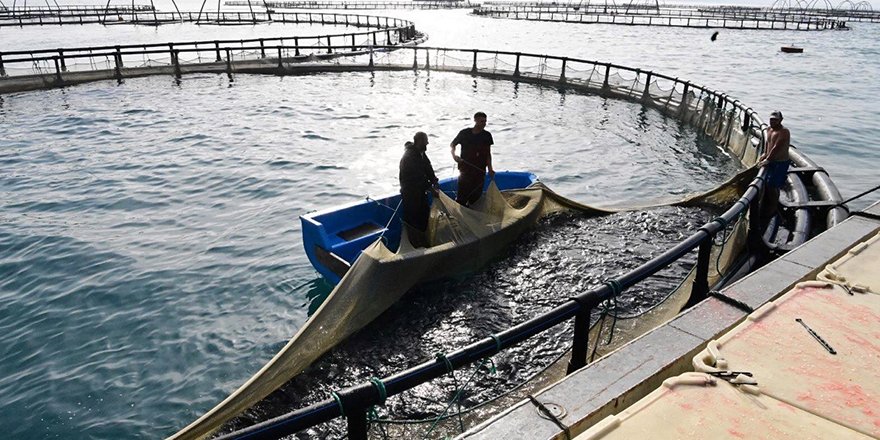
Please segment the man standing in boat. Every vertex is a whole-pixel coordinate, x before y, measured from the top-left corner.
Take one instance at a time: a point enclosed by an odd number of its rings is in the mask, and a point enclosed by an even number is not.
[[[487,118],[486,114],[478,111],[474,116],[474,126],[460,131],[450,145],[453,159],[458,165],[459,172],[457,202],[465,206],[470,206],[481,197],[487,169],[490,177],[494,177],[495,173],[492,164],[491,147],[494,142],[491,134],[485,130]],[[461,156],[456,155],[456,147],[461,144]]]
[[[759,158],[759,166],[766,166],[768,171],[766,176],[764,193],[762,199],[764,223],[776,215],[777,211],[780,190],[785,183],[790,161],[789,157],[790,131],[782,125],[783,117],[781,111],[773,111],[770,115],[765,151]]]
[[[405,142],[405,151],[399,165],[399,178],[403,212],[402,219],[407,230],[411,244],[415,247],[428,247],[427,232],[430,209],[427,192],[431,191],[437,195],[438,181],[430,161],[426,154],[426,149],[429,142],[427,134],[423,132],[417,132],[412,142]]]

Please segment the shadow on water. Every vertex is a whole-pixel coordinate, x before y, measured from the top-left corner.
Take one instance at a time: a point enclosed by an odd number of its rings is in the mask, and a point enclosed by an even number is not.
[[[311,317],[331,293],[333,288],[323,277],[318,277],[308,282],[306,294],[309,301],[308,310],[308,316]]]
[[[630,270],[647,261],[679,241],[717,213],[695,208],[662,207],[591,218],[580,214],[564,214],[548,217],[518,240],[505,255],[479,272],[460,278],[418,286],[376,320],[320,359],[303,373],[225,427],[224,431],[246,426],[328,398],[331,391],[366,381],[371,377],[384,377],[434,358],[536,316],[562,303],[572,296],[597,286],[607,279]],[[569,350],[571,334],[571,324],[566,322],[495,356],[476,374],[473,366],[458,371],[455,378],[448,375],[389,399],[380,412],[384,419],[430,419],[444,411],[452,397],[473,373],[473,380],[463,390],[459,399],[463,408],[472,407],[509,391],[540,372]],[[619,300],[622,315],[633,314],[651,307],[677,286],[695,261],[690,255],[622,294]],[[345,435],[345,422],[341,419],[298,434],[304,438],[331,438]],[[317,279],[308,290],[313,306],[325,291]],[[495,367],[495,374],[489,374],[489,366]]]

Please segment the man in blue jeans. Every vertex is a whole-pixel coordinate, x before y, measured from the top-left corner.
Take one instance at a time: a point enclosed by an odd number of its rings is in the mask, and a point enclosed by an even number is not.
[[[790,139],[790,131],[782,125],[783,117],[781,111],[773,111],[770,115],[765,151],[759,158],[758,167],[766,166],[768,171],[765,182],[762,202],[764,218],[768,220],[777,214],[780,187],[785,184],[787,174],[790,163],[789,153]]]

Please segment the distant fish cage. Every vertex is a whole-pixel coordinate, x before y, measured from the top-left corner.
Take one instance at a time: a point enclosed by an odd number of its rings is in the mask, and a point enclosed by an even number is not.
[[[124,13],[116,13],[109,11],[90,10],[72,15],[58,12],[51,14],[6,16],[0,13],[0,27],[9,26],[82,24],[120,25],[125,24],[155,26],[165,24],[185,22],[199,24],[231,25],[276,22],[275,23],[339,25],[362,27],[396,28],[412,26],[411,22],[394,18],[363,15],[310,12],[224,12],[168,12],[128,10]]]
[[[793,21],[798,17],[816,19],[836,19],[842,21],[871,22],[880,22],[880,13],[870,9],[870,4],[863,2],[854,4],[846,0],[836,7],[826,4],[824,8],[814,7],[784,7],[780,6],[766,7],[721,5],[666,4],[660,5],[653,3],[618,3],[601,1],[597,2],[586,1],[578,2],[571,1],[559,2],[522,2],[491,0],[480,3],[486,8],[509,7],[534,11],[573,12],[584,12],[588,11],[619,14],[624,13],[635,14],[662,13],[678,11],[687,11],[736,17],[767,17],[771,16],[784,20]],[[845,4],[852,4],[851,8],[845,8]]]
[[[630,8],[615,7],[599,8],[592,6],[585,10],[576,7],[550,6],[483,6],[472,10],[475,15],[507,19],[592,24],[611,24],[615,25],[737,29],[750,30],[791,30],[814,31],[838,29],[847,29],[845,22],[834,19],[803,16],[769,15],[764,16],[750,15],[740,15],[722,12],[676,9],[652,9],[641,6]]]

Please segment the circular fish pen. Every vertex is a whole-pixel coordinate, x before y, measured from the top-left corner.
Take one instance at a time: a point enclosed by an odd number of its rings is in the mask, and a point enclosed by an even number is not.
[[[733,14],[726,12],[721,13],[699,9],[652,9],[615,7],[611,8],[590,7],[582,10],[580,6],[500,6],[491,5],[475,8],[473,14],[481,16],[504,19],[561,22],[587,24],[603,24],[637,26],[689,27],[752,30],[791,30],[814,31],[846,29],[846,23],[833,18],[800,15],[770,14]]]
[[[105,79],[118,79],[157,74],[178,77],[201,73],[224,73],[232,80],[239,74],[304,75],[335,76],[351,73],[364,81],[376,81],[377,77],[399,73],[427,89],[441,85],[445,75],[486,78],[474,83],[478,89],[498,80],[513,85],[512,95],[539,92],[571,101],[581,94],[634,103],[647,109],[646,120],[679,120],[724,149],[748,167],[760,153],[763,125],[753,111],[725,94],[660,74],[606,63],[537,54],[424,47],[376,46],[348,44],[320,46],[274,45],[263,42],[202,42],[203,47],[191,50],[205,53],[206,62],[175,63],[171,54],[167,65],[130,68],[127,62],[110,63],[85,73],[48,67],[49,73],[32,75],[28,79],[41,88]],[[647,264],[618,268],[625,275],[615,277],[601,270],[572,284],[598,293],[603,302],[591,306],[592,313],[579,301],[574,305],[559,296],[544,305],[544,310],[565,307],[552,320],[562,320],[577,315],[581,325],[571,322],[564,328],[559,327],[551,350],[534,339],[516,354],[520,360],[506,364],[512,369],[529,360],[529,352],[542,351],[543,368],[566,353],[571,332],[583,342],[583,320],[594,323],[588,346],[592,352],[572,355],[587,360],[636,336],[648,322],[676,312],[691,295],[691,280],[696,280],[693,298],[707,294],[710,288],[731,280],[765,255],[742,255],[741,249],[750,229],[754,240],[757,231],[748,227],[747,207],[753,203],[761,183],[747,174],[730,182],[735,194],[707,193],[683,205],[621,215],[626,222],[648,221],[661,224],[664,217],[704,215],[692,206],[715,205],[709,213],[717,219],[701,227],[702,221],[666,224],[667,232],[684,229],[698,232],[684,243],[676,245],[680,236],[670,233],[660,247],[650,250],[648,255],[662,253],[667,246],[682,255],[699,248],[699,255],[680,261],[666,280],[651,289],[672,291],[665,306],[638,304],[633,307],[640,320],[618,313],[619,303],[639,301],[633,291],[620,292],[645,276]],[[798,164],[802,171],[789,176],[805,186],[822,190],[800,191],[790,179],[790,211],[795,215],[784,222],[796,226],[776,227],[767,240],[794,247],[812,233],[840,220],[842,209],[834,206],[835,190],[821,170],[803,158]],[[449,285],[425,287],[427,299],[410,298],[409,306],[455,315],[446,303],[463,299],[455,294],[456,289],[486,293],[495,292],[497,287],[508,288],[533,274],[526,268],[518,268],[506,277],[496,273]],[[603,231],[603,217],[587,218],[553,217],[528,239],[528,246],[517,249],[517,262],[528,266],[530,253],[559,253],[559,249],[541,248],[541,234],[572,233],[584,229]],[[447,352],[428,367],[435,376],[443,376],[434,390],[421,396],[424,403],[453,390],[467,389],[447,372],[447,368],[467,365],[467,352],[448,347],[436,347]],[[480,332],[452,336],[438,330],[438,337],[466,343],[482,337],[479,349],[508,347],[517,343],[504,328],[471,326]],[[341,405],[328,401],[323,389],[315,391],[312,409],[320,408],[324,415],[350,408],[351,392],[339,392]],[[151,56],[148,49],[128,48],[124,50],[105,50],[86,56],[84,51],[65,49],[61,58],[72,52],[87,59],[129,56]],[[499,387],[486,387],[491,391],[519,385],[524,376],[513,373],[514,380],[500,384],[488,374],[490,363],[478,361],[482,366],[473,371]],[[273,415],[290,402],[270,401],[249,420],[240,420],[230,427],[241,427],[257,421],[261,415]],[[395,371],[381,370],[360,373],[379,376],[388,396],[370,396],[367,401],[399,394],[385,377]],[[295,401],[300,391],[313,390],[307,382],[293,382],[280,392]],[[483,388],[470,403],[474,406],[497,397]],[[457,417],[444,418],[447,432],[456,432],[459,421]],[[329,382],[328,386],[355,385],[367,377]],[[379,414],[372,426],[378,435],[388,414]],[[438,416],[446,403],[429,405],[428,415]],[[405,404],[396,409],[408,417],[419,415]],[[378,393],[376,382],[371,382],[357,392]],[[347,359],[352,349],[329,355],[340,361]],[[342,433],[340,423],[326,430],[311,433]],[[741,194],[745,194],[726,213],[713,210],[727,207]],[[666,202],[683,199],[682,194],[666,194]],[[700,262],[690,277],[684,279],[695,259]],[[281,55],[259,49],[274,46]],[[518,314],[525,318],[537,312],[530,310]],[[814,219],[807,228],[800,217]],[[549,374],[563,374],[558,364]],[[573,247],[583,240],[574,240],[563,247]],[[539,290],[549,286],[538,284],[527,287]],[[505,272],[505,267],[493,267],[492,271]],[[229,56],[237,49],[245,56]],[[580,250],[596,252],[590,245]],[[405,322],[398,324],[398,332],[405,328]],[[357,416],[357,412],[348,411],[347,417]],[[501,284],[486,283],[500,278]],[[786,234],[787,227],[798,234]],[[606,262],[599,260],[590,264],[600,265]],[[468,424],[478,421],[475,414]],[[377,359],[388,353],[375,354]],[[456,408],[450,415],[462,412]],[[606,233],[615,234],[613,227]]]

